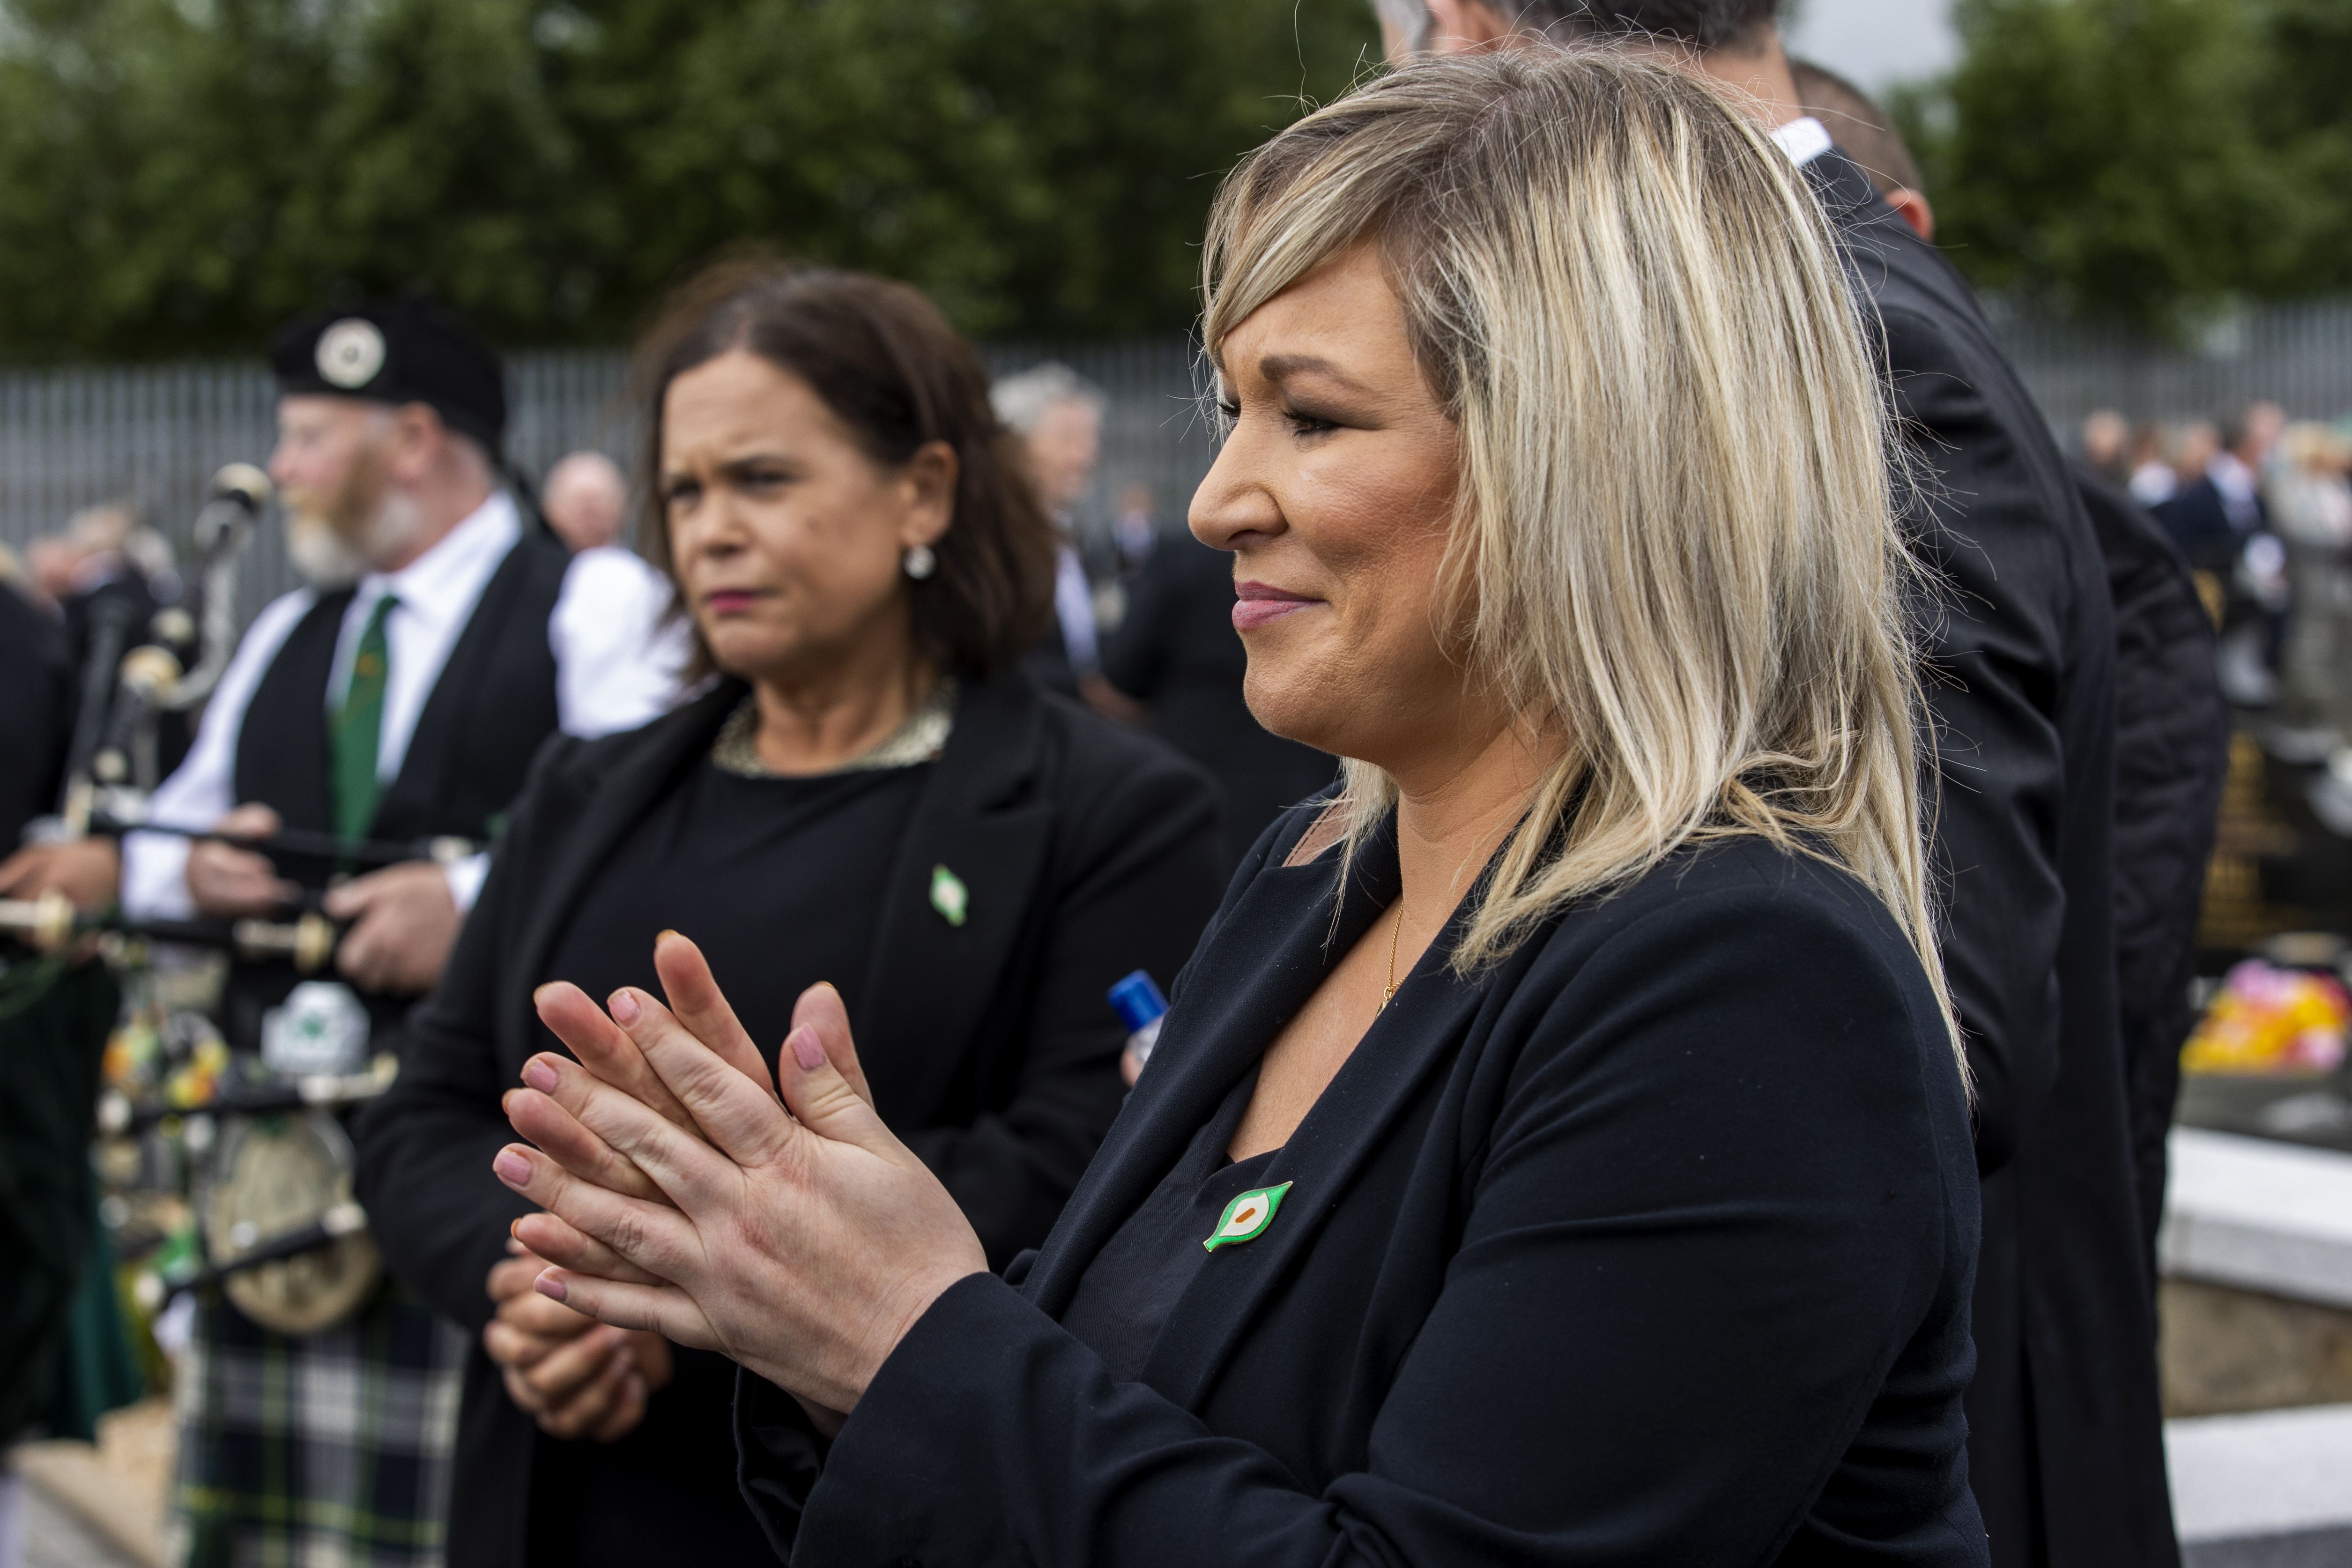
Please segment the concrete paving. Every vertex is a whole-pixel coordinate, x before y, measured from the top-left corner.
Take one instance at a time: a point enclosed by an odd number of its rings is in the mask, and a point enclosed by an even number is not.
[[[2352,1568],[2352,1405],[2332,1405],[2168,1421],[2166,1436],[2176,1521],[2187,1568]]]

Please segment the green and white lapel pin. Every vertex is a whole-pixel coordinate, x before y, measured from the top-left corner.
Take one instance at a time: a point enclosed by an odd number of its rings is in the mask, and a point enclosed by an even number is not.
[[[1276,1187],[1256,1189],[1239,1194],[1226,1206],[1212,1236],[1202,1244],[1211,1253],[1222,1246],[1248,1242],[1263,1233],[1270,1224],[1283,1198],[1293,1184],[1288,1181]]]
[[[933,868],[929,887],[929,902],[951,927],[961,928],[968,918],[970,896],[966,884],[942,863]]]

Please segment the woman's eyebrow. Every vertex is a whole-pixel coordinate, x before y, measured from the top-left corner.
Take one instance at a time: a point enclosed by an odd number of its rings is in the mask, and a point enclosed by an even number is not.
[[[1361,384],[1331,361],[1314,355],[1288,353],[1277,353],[1263,357],[1258,363],[1259,375],[1267,382],[1278,384],[1293,376],[1309,374],[1325,376],[1358,391],[1366,390]]]

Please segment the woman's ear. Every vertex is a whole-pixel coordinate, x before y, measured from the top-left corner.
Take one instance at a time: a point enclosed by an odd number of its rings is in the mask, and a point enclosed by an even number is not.
[[[952,526],[961,458],[949,442],[934,440],[920,447],[901,469],[901,488],[907,503],[899,531],[901,548],[933,545]]]

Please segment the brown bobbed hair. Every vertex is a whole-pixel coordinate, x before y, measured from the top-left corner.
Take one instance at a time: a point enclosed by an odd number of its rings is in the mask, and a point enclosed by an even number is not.
[[[659,495],[663,407],[668,385],[678,376],[733,351],[750,352],[808,385],[879,466],[896,468],[932,441],[945,442],[958,459],[951,525],[934,547],[938,564],[929,578],[907,583],[915,647],[941,670],[984,674],[1019,658],[1045,636],[1052,622],[1055,537],[1014,442],[991,408],[988,378],[976,355],[931,301],[909,286],[868,275],[802,266],[757,256],[726,258],[701,270],[673,293],[636,349],[632,384],[646,415],[642,543],[675,584],[667,512]],[[716,668],[698,631],[693,677]]]

